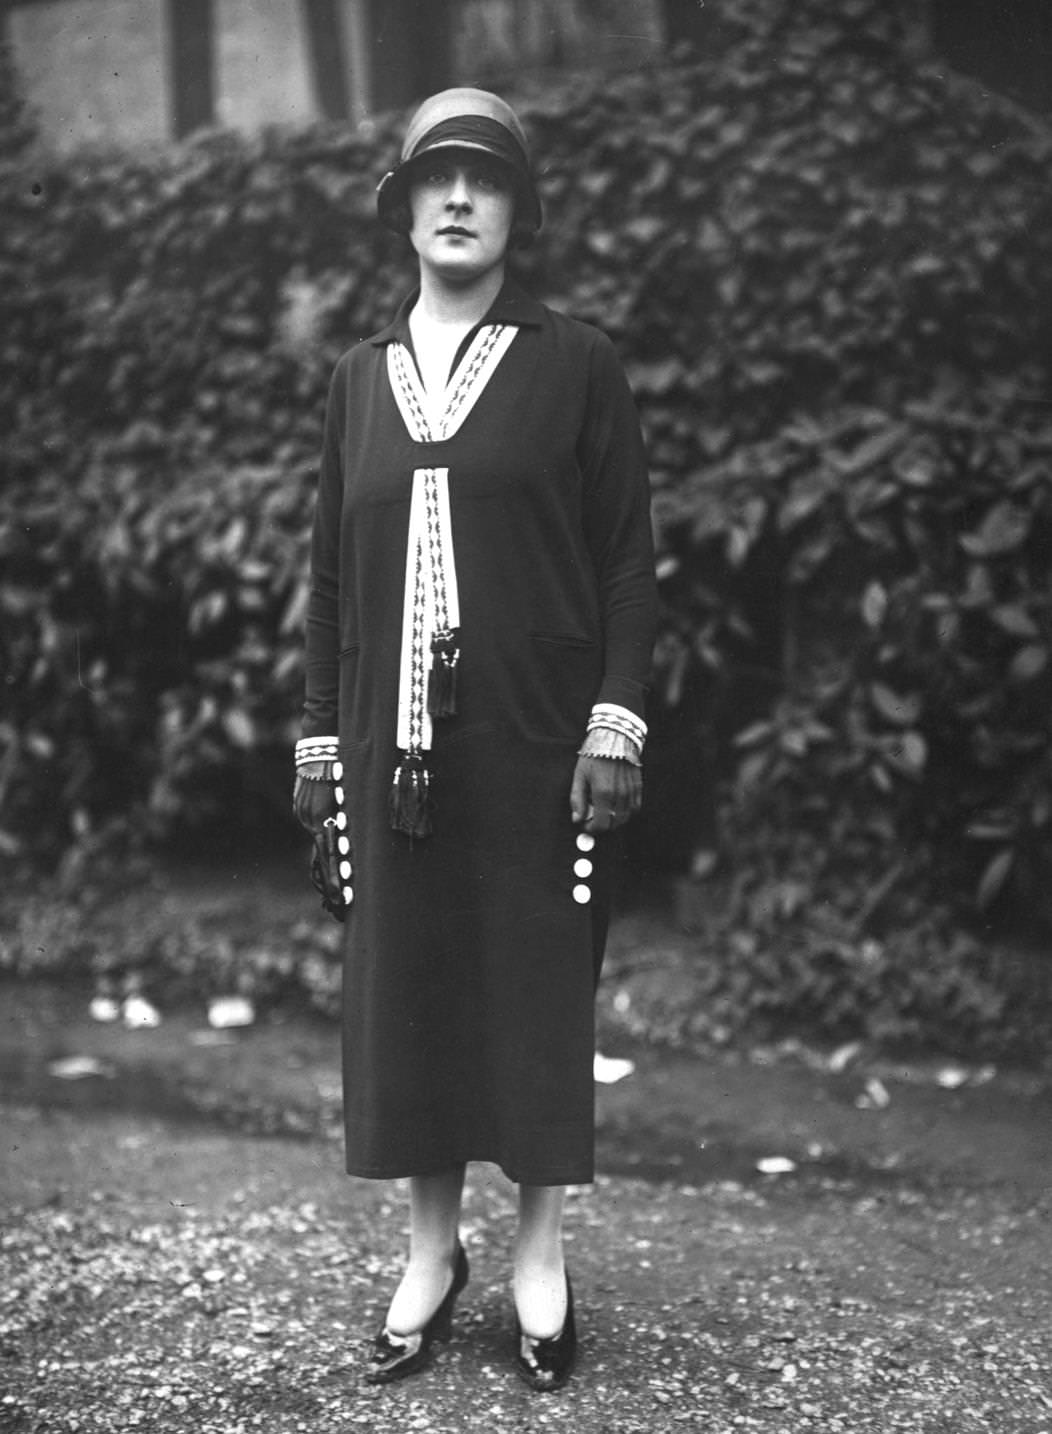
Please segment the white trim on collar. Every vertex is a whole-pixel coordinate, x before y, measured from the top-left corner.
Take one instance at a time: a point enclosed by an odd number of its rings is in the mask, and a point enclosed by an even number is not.
[[[517,326],[494,324],[480,328],[437,402],[433,403],[423,388],[406,346],[399,341],[387,345],[387,365],[390,384],[399,410],[411,438],[417,442],[443,441],[453,437],[469,414],[518,333]]]

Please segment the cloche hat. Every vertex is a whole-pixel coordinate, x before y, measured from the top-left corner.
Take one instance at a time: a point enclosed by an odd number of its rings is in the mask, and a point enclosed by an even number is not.
[[[510,105],[490,92],[467,87],[447,89],[422,102],[409,122],[398,166],[383,177],[377,189],[377,206],[380,220],[398,232],[406,232],[410,175],[417,159],[436,150],[448,148],[478,150],[498,160],[513,172],[517,196],[516,228],[528,239],[542,226],[542,209],[532,174],[526,135]]]

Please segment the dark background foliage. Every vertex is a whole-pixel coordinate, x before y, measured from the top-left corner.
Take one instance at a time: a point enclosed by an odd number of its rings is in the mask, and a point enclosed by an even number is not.
[[[537,86],[519,100],[536,149],[550,224],[519,267],[538,296],[602,327],[614,338],[635,390],[650,444],[665,612],[656,661],[649,815],[638,844],[672,866],[722,845],[734,912],[782,931],[823,902],[841,924],[835,940],[879,937],[886,910],[935,897],[1006,915],[1013,898],[1046,920],[1052,814],[1050,624],[1052,225],[1049,128],[944,70],[910,61],[883,6],[855,0],[830,19],[825,6],[767,7],[719,32],[712,53],[597,81]],[[0,247],[0,394],[11,421],[0,494],[1,840],[9,855],[48,860],[118,824],[162,835],[195,829],[233,808],[247,824],[288,821],[288,768],[301,690],[305,554],[324,390],[337,353],[380,326],[412,280],[405,247],[374,223],[373,185],[396,154],[400,117],[386,117],[367,134],[324,128],[245,140],[218,133],[157,157],[97,156],[59,165],[5,139]]]

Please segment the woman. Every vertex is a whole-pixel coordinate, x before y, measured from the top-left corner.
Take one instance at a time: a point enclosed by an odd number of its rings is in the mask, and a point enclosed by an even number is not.
[[[521,1189],[513,1284],[517,1324],[514,1367],[533,1389],[556,1389],[567,1380],[576,1344],[572,1294],[561,1247],[564,1186],[593,1180],[593,1003],[609,908],[609,835],[640,806],[644,703],[656,608],[644,454],[633,402],[610,343],[597,331],[536,304],[504,276],[509,248],[530,241],[542,222],[524,134],[514,112],[493,94],[455,88],[426,100],[410,123],[400,163],[377,190],[381,221],[408,236],[419,260],[419,285],[387,328],[341,357],[330,388],[312,549],[304,734],[297,746],[296,815],[316,835],[328,821],[336,831],[348,933],[344,986],[344,1097],[348,1173],[379,1178],[409,1177],[411,1237],[407,1267],[372,1347],[366,1379],[382,1384],[421,1368],[469,1274],[457,1231],[466,1161],[495,1161]]]

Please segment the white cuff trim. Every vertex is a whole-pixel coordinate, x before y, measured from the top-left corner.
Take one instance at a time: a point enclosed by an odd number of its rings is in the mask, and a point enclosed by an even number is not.
[[[588,724],[588,730],[603,728],[620,732],[635,742],[641,749],[647,737],[647,724],[629,710],[617,704],[605,703],[598,703],[593,706]]]
[[[295,763],[297,767],[317,761],[335,761],[338,757],[338,738],[334,736],[319,736],[297,740],[295,751]]]
[[[637,743],[623,733],[609,728],[596,726],[590,729],[581,748],[577,751],[579,756],[625,761],[636,767],[642,766],[640,749]]]

